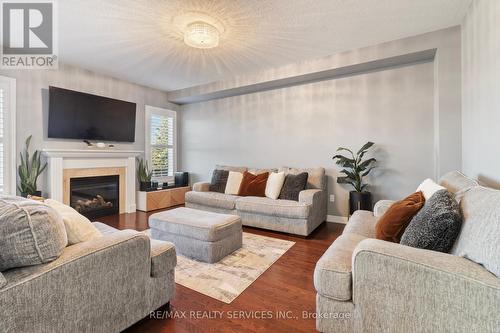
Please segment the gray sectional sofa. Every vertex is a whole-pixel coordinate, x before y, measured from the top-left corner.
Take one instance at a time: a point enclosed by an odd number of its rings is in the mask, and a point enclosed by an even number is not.
[[[175,288],[174,273],[176,262],[175,248],[171,243],[152,240],[144,234],[133,230],[118,230],[95,221],[96,227],[103,233],[103,237],[90,241],[80,243],[66,247],[60,257],[51,263],[12,269],[0,273],[0,283],[4,278],[6,284],[0,288],[0,332],[118,332],[132,325],[169,301],[173,297]]]
[[[185,200],[186,207],[228,214],[235,214],[241,217],[243,225],[255,227],[304,236],[308,235],[326,219],[327,211],[327,198],[325,168],[309,168],[301,169],[285,167],[276,170],[272,169],[249,169],[245,167],[217,166],[215,169],[242,172],[247,170],[255,174],[267,171],[283,171],[287,174],[297,174],[303,172],[308,172],[308,181],[306,189],[300,192],[299,201],[283,200],[276,200],[265,197],[242,197],[215,192],[209,192],[209,182],[201,182],[193,184],[193,191],[186,193]]]
[[[464,219],[460,236],[450,254],[415,248],[375,239],[375,222],[393,202],[387,200],[376,203],[374,214],[367,211],[355,211],[340,237],[336,239],[317,263],[314,274],[314,282],[317,293],[317,331],[325,332],[498,332],[500,325],[500,279],[478,263],[460,256],[460,245],[467,241],[481,255],[495,258],[498,247],[498,218],[500,214],[500,191],[485,188],[458,172],[451,172],[440,179],[440,184],[453,193],[460,204]],[[496,234],[478,233],[468,234],[471,223],[496,224]]]

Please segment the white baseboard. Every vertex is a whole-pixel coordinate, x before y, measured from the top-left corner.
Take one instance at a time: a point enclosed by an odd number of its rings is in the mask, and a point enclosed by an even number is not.
[[[343,216],[327,215],[327,219],[326,220],[327,222],[338,223],[347,224],[348,220],[348,218]]]

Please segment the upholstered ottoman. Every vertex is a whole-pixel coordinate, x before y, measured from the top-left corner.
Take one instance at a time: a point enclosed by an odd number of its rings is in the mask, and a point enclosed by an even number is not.
[[[149,223],[152,238],[171,242],[175,244],[176,251],[185,256],[201,261],[211,263],[217,262],[242,246],[242,225],[240,217],[235,215],[221,214],[182,207],[154,214],[149,217]]]

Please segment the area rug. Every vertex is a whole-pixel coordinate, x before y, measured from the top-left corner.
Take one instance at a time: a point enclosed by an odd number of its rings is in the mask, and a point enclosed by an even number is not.
[[[243,244],[242,248],[234,252],[217,263],[213,264],[203,263],[178,255],[175,276],[176,283],[221,301],[229,304],[236,298],[276,261],[295,244],[295,242],[283,240],[247,233],[243,233]]]

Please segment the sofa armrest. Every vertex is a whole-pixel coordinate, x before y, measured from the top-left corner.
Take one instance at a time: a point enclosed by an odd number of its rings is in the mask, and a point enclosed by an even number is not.
[[[319,200],[323,200],[322,199],[323,190],[317,189],[308,189],[299,192],[299,202],[310,204],[313,204]]]
[[[375,217],[379,217],[383,215],[391,205],[395,203],[395,201],[393,200],[379,200],[374,206],[373,212]]]
[[[1,272],[0,273],[0,289],[4,287],[7,283],[7,282],[5,278]]]
[[[462,332],[495,332],[500,322],[500,314],[497,310],[500,306],[500,280],[481,266],[467,259],[449,254],[427,250],[419,249],[374,239],[367,239],[359,243],[353,254],[353,300],[360,312],[361,324],[367,331],[376,328],[382,331],[416,331],[435,332],[439,331]],[[407,314],[419,314],[411,316]]]
[[[198,192],[208,192],[209,190],[210,183],[208,182],[197,182],[192,185],[192,190]]]
[[[160,277],[167,276],[170,271],[176,267],[177,261],[176,253],[174,244],[169,242],[151,239],[151,276],[156,278]]]

